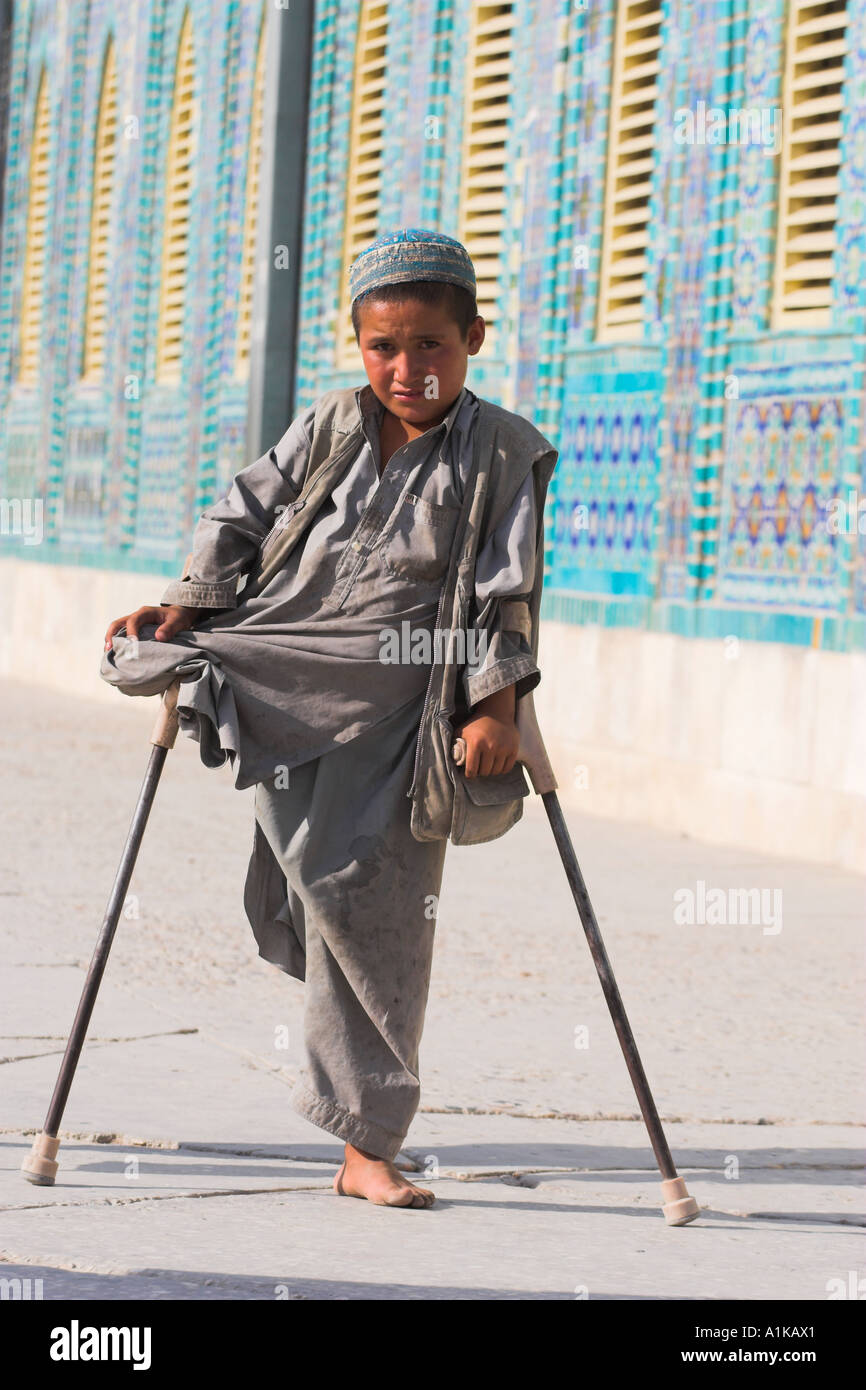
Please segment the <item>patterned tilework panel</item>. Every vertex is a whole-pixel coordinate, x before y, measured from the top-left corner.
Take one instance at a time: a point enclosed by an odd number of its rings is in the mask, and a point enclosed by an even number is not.
[[[710,319],[708,257],[710,246],[708,227],[714,216],[713,198],[717,187],[713,158],[706,143],[679,147],[680,198],[677,254],[671,258],[671,294],[663,330],[665,336],[669,437],[664,484],[666,503],[662,522],[661,593],[664,598],[692,599],[696,596],[692,571],[698,539],[694,527],[695,470],[700,460],[699,438]],[[671,26],[677,34],[674,51],[688,53],[681,86],[674,87],[683,106],[694,111],[700,101],[711,103],[714,69],[719,60],[716,50],[723,11],[715,0],[698,0],[693,4],[672,6]],[[659,112],[659,133],[666,146],[672,113],[666,108]]]
[[[727,458],[730,477],[723,508],[720,595],[727,601],[766,603],[779,608],[806,603],[832,612],[839,604],[838,538],[829,524],[832,500],[840,495],[839,463],[844,426],[843,398],[781,396],[770,400],[735,402],[729,416]]]
[[[569,105],[569,127],[566,133],[565,149],[570,171],[569,186],[573,224],[573,247],[569,291],[569,334],[571,341],[583,343],[593,341],[596,299],[595,293],[601,250],[604,188],[606,170],[607,124],[614,15],[611,0],[589,5],[581,16],[580,41],[578,47],[580,70],[575,73],[578,89]]]
[[[738,151],[738,202],[733,267],[732,323],[737,331],[758,331],[766,327],[769,315],[777,214],[778,161],[768,157],[758,144],[742,146]],[[743,57],[744,94],[743,105],[751,109],[779,110],[782,97],[782,67],[784,59],[784,26],[785,0],[756,0],[748,9],[748,24]]]
[[[557,468],[557,483],[551,507],[553,552],[550,587],[605,594],[646,595],[651,593],[658,482],[656,464],[658,406],[654,391],[615,396],[611,393],[583,395],[567,409],[560,441],[561,455]]]
[[[557,39],[560,28],[558,7],[536,1],[529,17],[537,36],[525,58],[531,102],[521,133],[521,155],[524,161],[521,186],[512,207],[512,238],[516,243],[514,263],[520,267],[510,295],[508,357],[513,366],[514,387],[506,404],[536,420],[545,402],[549,355],[539,353],[539,342],[553,312],[551,286],[555,275],[556,235],[551,236],[551,201],[547,194],[548,181],[561,177],[561,154],[556,147],[556,124],[561,103],[550,79],[559,56]]]

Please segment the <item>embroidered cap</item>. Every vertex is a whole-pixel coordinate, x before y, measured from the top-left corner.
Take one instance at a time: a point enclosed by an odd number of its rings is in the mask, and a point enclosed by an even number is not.
[[[476,295],[476,280],[474,267],[466,249],[459,241],[438,232],[414,228],[403,228],[379,237],[361,252],[350,267],[349,284],[352,304],[361,295],[380,286],[422,280],[444,281],[459,285]]]

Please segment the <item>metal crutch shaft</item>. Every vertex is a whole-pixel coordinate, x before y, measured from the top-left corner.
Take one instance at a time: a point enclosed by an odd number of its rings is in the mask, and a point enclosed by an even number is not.
[[[175,681],[164,693],[160,709],[150,740],[153,746],[101,928],[90,963],[43,1128],[21,1166],[27,1181],[37,1185],[53,1185],[58,1167],[56,1156],[59,1146],[59,1129],[127,891],[167,753],[174,745],[178,728],[176,705],[179,681]]]
[[[534,790],[541,796],[574,899],[662,1178],[663,1210],[667,1224],[686,1225],[700,1214],[700,1206],[688,1193],[684,1179],[678,1175],[607,954],[556,792],[557,782],[540,734],[530,691],[518,702],[517,723],[520,740],[517,758],[527,768]],[[456,763],[463,763],[465,756],[465,741],[458,738],[451,749]]]

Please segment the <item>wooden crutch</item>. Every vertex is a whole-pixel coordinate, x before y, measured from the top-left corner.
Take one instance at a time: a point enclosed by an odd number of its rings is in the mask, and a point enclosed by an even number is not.
[[[557,782],[541,736],[531,692],[519,699],[516,719],[519,736],[518,760],[525,766],[535,792],[540,794],[578,911],[638,1101],[662,1178],[663,1212],[668,1225],[681,1226],[694,1221],[700,1214],[699,1204],[688,1193],[684,1179],[678,1175],[646,1076],[556,793]],[[457,738],[451,749],[456,764],[464,763],[466,747],[463,738]]]
[[[59,1128],[116,929],[167,753],[174,745],[178,730],[178,720],[176,706],[180,680],[176,679],[164,692],[160,709],[150,740],[153,746],[104,918],[87,974],[44,1125],[22,1167],[26,1180],[37,1185],[53,1185],[58,1168]]]

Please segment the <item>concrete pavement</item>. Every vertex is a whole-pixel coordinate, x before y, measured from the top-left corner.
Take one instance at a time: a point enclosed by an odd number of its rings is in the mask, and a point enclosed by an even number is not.
[[[288,1099],[302,1056],[302,986],[259,960],[241,901],[252,836],[252,793],[234,791],[229,770],[205,770],[195,745],[182,736],[168,760],[65,1116],[57,1185],[47,1189],[27,1185],[18,1167],[42,1121],[146,763],[156,701],[119,698],[114,708],[7,681],[3,703],[2,992],[0,996],[0,1278],[29,1280],[44,1299],[821,1299],[864,1275],[860,1039],[864,881],[854,875],[715,847],[581,814],[577,797],[566,803],[569,825],[675,1158],[705,1214],[690,1228],[669,1229],[661,1218],[659,1180],[629,1080],[541,807],[532,797],[522,824],[491,845],[449,850],[421,1065],[423,1099],[405,1148],[439,1198],[431,1211],[391,1211],[334,1195],[331,1185],[342,1145],[293,1114]],[[734,924],[730,908],[756,887],[768,912]]]

